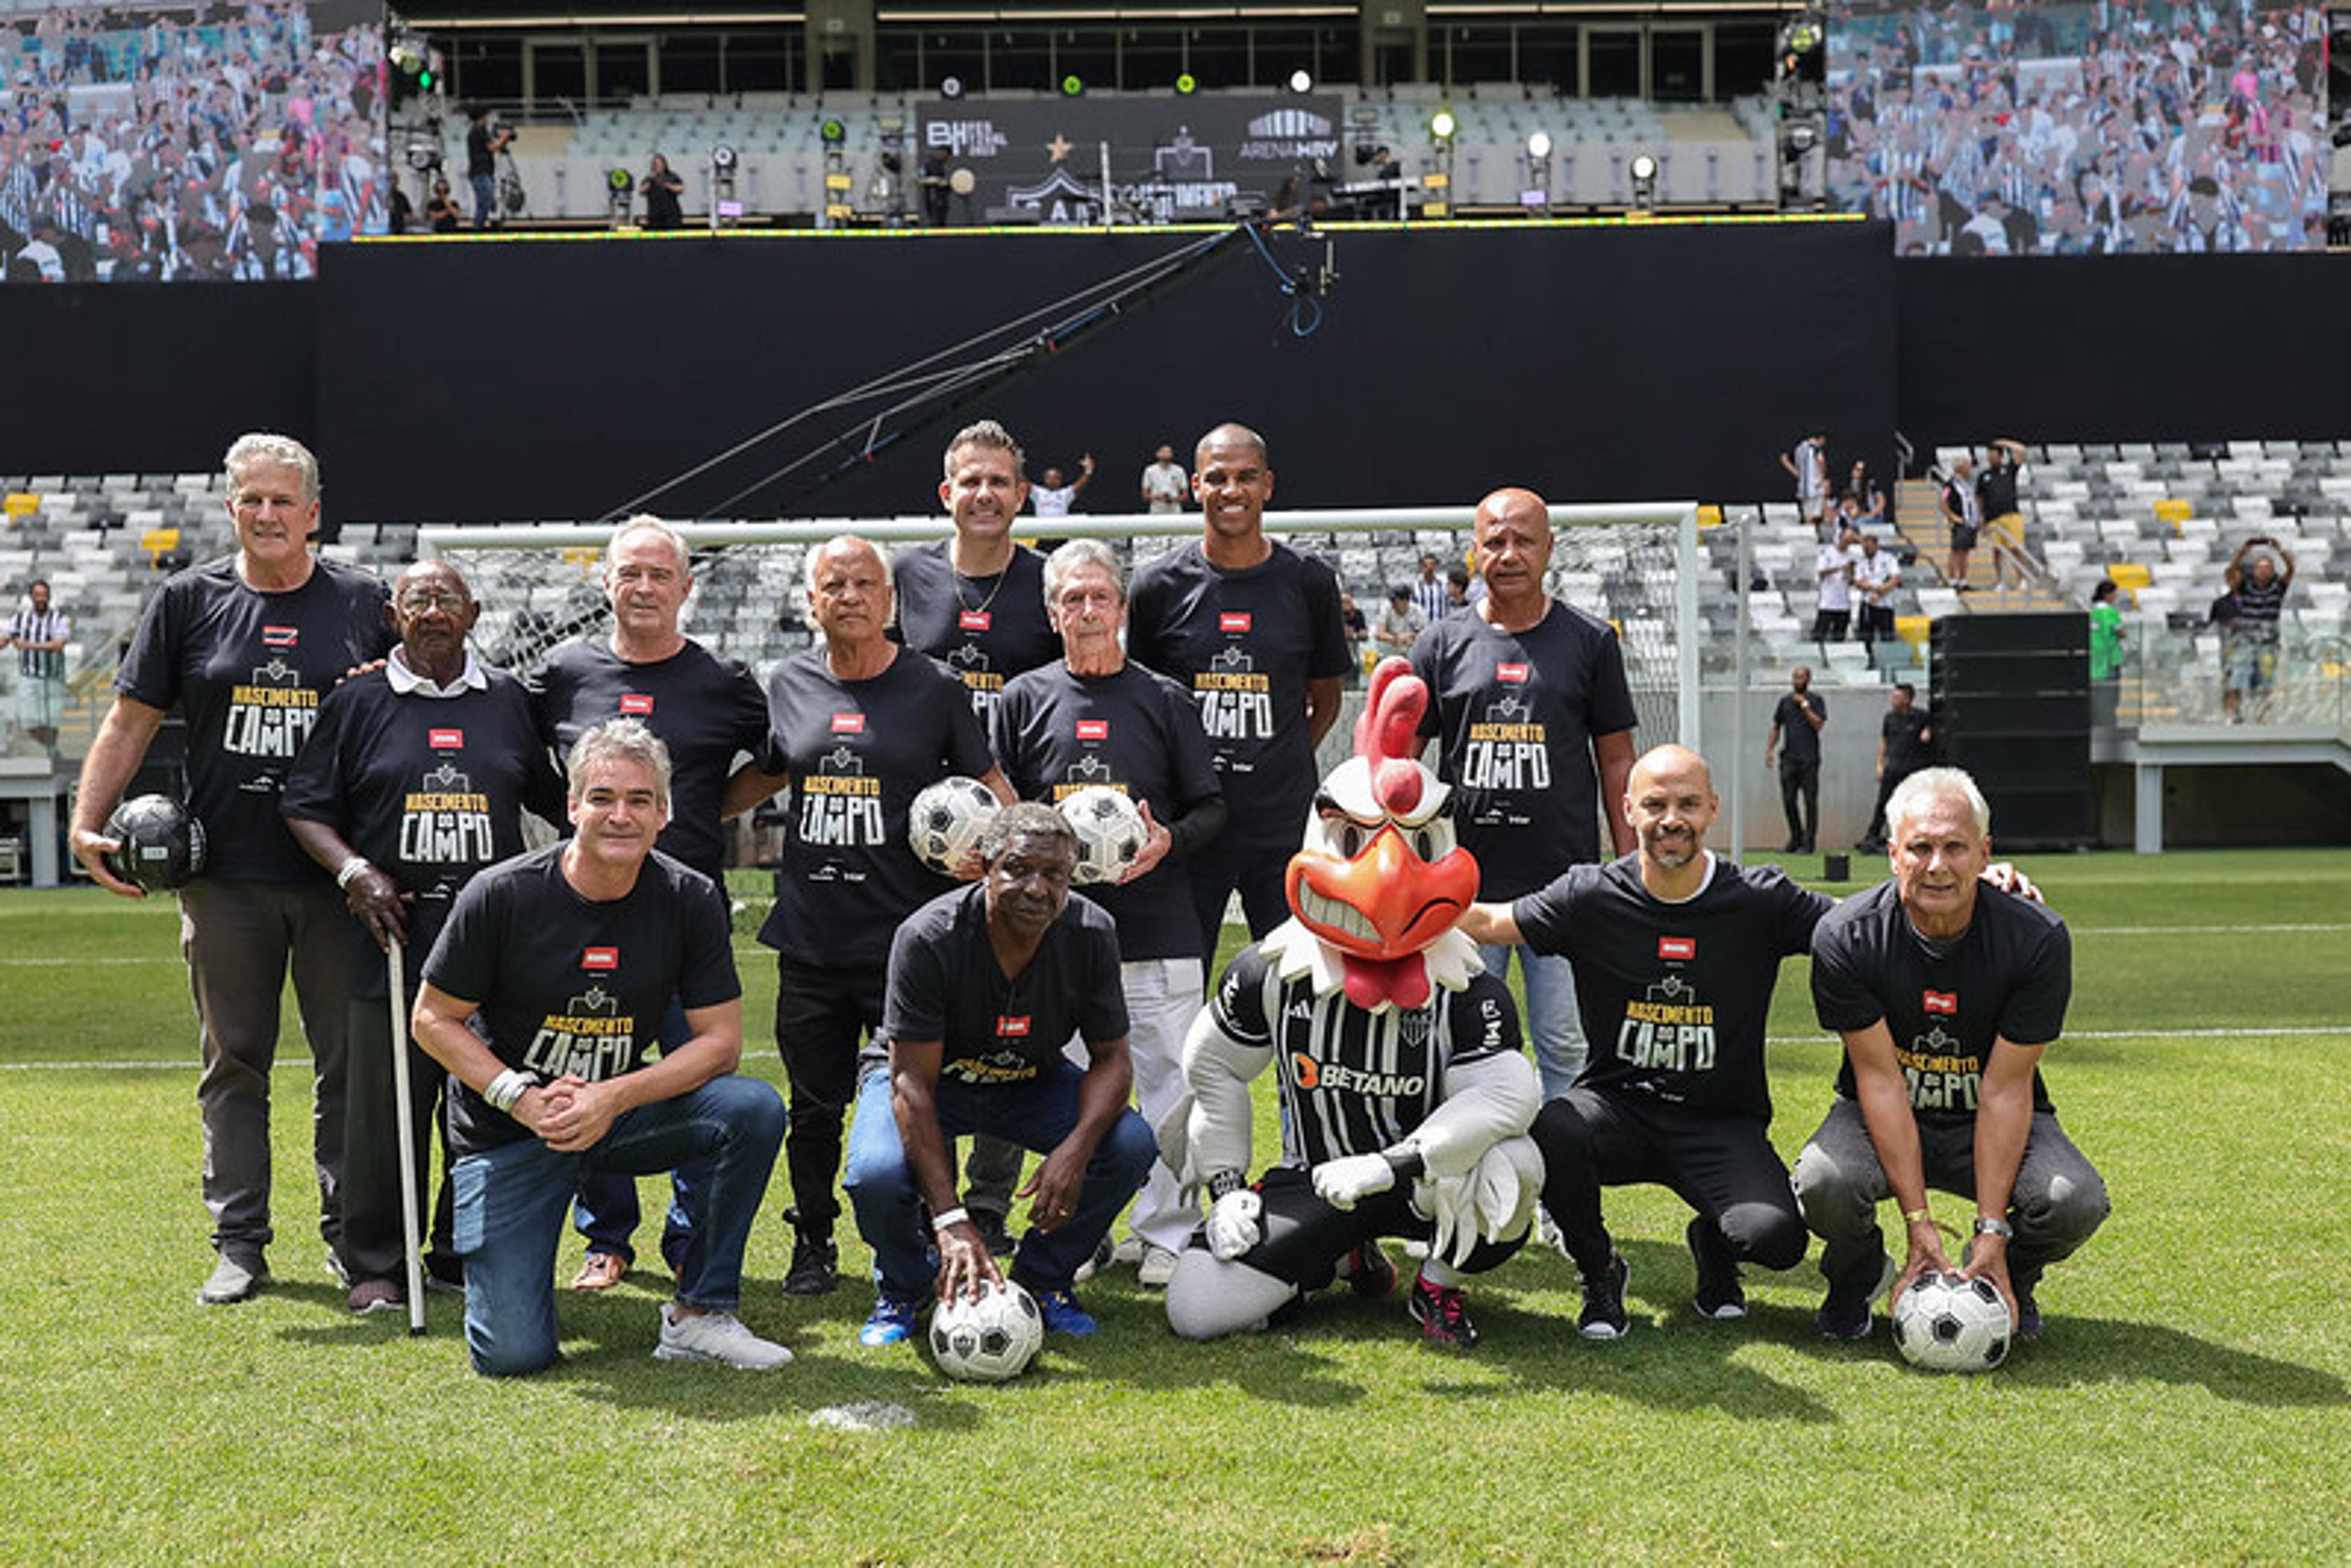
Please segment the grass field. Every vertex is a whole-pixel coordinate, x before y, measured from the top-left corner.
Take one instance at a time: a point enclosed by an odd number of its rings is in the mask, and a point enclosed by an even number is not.
[[[454,1299],[434,1297],[430,1336],[347,1315],[320,1260],[308,1169],[305,1062],[280,1064],[277,1287],[242,1308],[198,1309],[192,1293],[210,1265],[198,1193],[193,1025],[168,904],[135,907],[89,892],[0,894],[0,1561],[471,1561],[893,1563],[2339,1563],[2351,1558],[2351,1318],[2342,1308],[2342,1187],[2351,1169],[2351,852],[2053,857],[2025,862],[2076,932],[2074,1009],[2046,1068],[2058,1109],[2114,1192],[2114,1218],[2041,1292],[2051,1331],[1990,1377],[1937,1380],[1902,1366],[1885,1336],[1854,1347],[1813,1337],[1814,1272],[1750,1278],[1751,1317],[1722,1325],[1695,1317],[1677,1206],[1646,1188],[1614,1196],[1609,1211],[1633,1270],[1634,1333],[1613,1345],[1577,1337],[1573,1270],[1554,1254],[1523,1255],[1472,1288],[1484,1343],[1467,1359],[1422,1351],[1395,1304],[1324,1299],[1291,1330],[1201,1348],[1176,1341],[1130,1273],[1087,1288],[1104,1333],[1050,1343],[1032,1375],[999,1389],[946,1385],[913,1350],[858,1347],[867,1291],[789,1301],[775,1289],[789,1246],[780,1183],[754,1238],[744,1316],[800,1358],[768,1377],[652,1362],[657,1270],[600,1300],[564,1299],[566,1363],[541,1378],[493,1384],[466,1371]],[[1792,1155],[1824,1107],[1835,1054],[1810,1023],[1802,963],[1785,974],[1772,1023],[1778,1144]],[[750,1069],[775,1080],[772,966],[744,938]],[[894,1405],[911,1425],[843,1430],[840,1411]]]

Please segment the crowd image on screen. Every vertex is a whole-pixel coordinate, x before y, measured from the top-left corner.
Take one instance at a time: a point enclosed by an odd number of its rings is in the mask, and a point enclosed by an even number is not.
[[[275,0],[146,11],[85,5],[0,3],[0,256],[7,283],[303,278],[315,275],[319,245],[386,228],[390,193],[380,112],[383,64],[381,26],[371,21],[323,32],[299,0]]]
[[[2323,244],[2328,169],[2325,127],[2325,8],[2316,5],[2115,0],[2103,4],[1864,6],[1830,13],[1826,151],[1831,205],[1895,222],[1899,254],[1939,256],[2248,252],[2314,248]]]

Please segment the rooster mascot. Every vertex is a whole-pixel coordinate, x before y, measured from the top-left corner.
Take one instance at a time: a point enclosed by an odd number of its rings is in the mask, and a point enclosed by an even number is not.
[[[1378,1239],[1399,1236],[1426,1242],[1426,1257],[1411,1288],[1409,1312],[1428,1343],[1466,1351],[1477,1339],[1460,1286],[1465,1277],[1495,1267],[1525,1241],[1544,1172],[1528,1132],[1541,1102],[1511,997],[1454,925],[1479,884],[1476,861],[1456,842],[1447,787],[1416,758],[1428,691],[1401,658],[1375,670],[1351,757],[1325,779],[1286,880],[1293,917],[1235,957],[1185,1041],[1186,1094],[1159,1129],[1165,1156],[1182,1179],[1210,1195],[1209,1217],[1176,1265],[1166,1306],[1175,1333],[1196,1340],[1266,1326],[1343,1273],[1363,1296],[1391,1294],[1398,1274]],[[1278,1070],[1282,1157],[1251,1186],[1252,1080],[1271,1064]]]

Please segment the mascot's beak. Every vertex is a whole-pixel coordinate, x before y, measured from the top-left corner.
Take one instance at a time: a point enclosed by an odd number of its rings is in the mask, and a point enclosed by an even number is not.
[[[1479,869],[1469,852],[1457,847],[1432,862],[1423,861],[1393,823],[1383,826],[1351,862],[1311,849],[1294,854],[1286,872],[1289,903],[1301,923],[1324,942],[1344,954],[1382,961],[1401,958],[1426,947],[1455,925],[1477,894]]]

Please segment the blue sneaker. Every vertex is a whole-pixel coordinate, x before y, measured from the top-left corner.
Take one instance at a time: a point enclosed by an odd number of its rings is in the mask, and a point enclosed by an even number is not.
[[[1085,1336],[1096,1333],[1097,1322],[1080,1303],[1070,1289],[1043,1289],[1028,1286],[1038,1306],[1047,1332],[1074,1336]]]
[[[894,1296],[883,1291],[878,1293],[875,1306],[858,1334],[861,1344],[869,1347],[881,1347],[906,1342],[913,1337],[923,1303],[918,1298]]]

